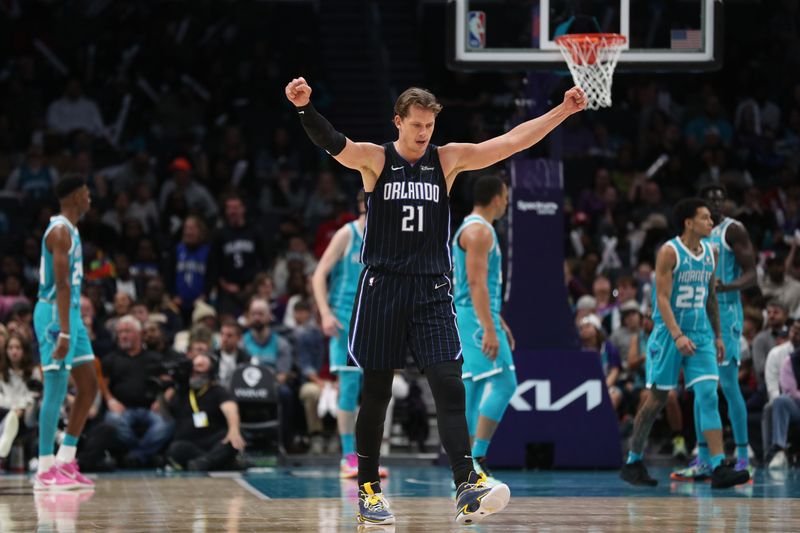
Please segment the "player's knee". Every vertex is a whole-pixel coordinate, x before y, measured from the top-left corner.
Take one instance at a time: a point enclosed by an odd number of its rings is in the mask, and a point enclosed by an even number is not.
[[[699,382],[694,385],[694,390],[697,404],[699,408],[700,420],[700,427],[702,431],[716,430],[721,429],[721,420],[719,414],[718,403],[717,384],[717,380],[705,380]]]
[[[355,411],[360,390],[360,381],[361,377],[358,372],[346,371],[339,373],[339,389],[338,408],[343,411]]]
[[[391,398],[392,389],[393,371],[389,370],[384,371],[368,370],[365,369],[362,391],[362,396],[365,404],[368,402],[378,405],[388,405]]]
[[[454,361],[450,361],[430,366],[425,369],[426,375],[431,388],[432,393],[437,404],[441,401],[446,401],[449,405],[460,406],[463,411],[465,400],[465,391],[461,375],[461,365]]]
[[[678,403],[678,393],[676,389],[672,389],[668,391],[668,396],[667,401],[670,403]]]
[[[496,376],[496,379],[493,379],[492,386],[500,399],[507,404],[513,396],[517,387],[517,380],[515,372],[507,369]]]

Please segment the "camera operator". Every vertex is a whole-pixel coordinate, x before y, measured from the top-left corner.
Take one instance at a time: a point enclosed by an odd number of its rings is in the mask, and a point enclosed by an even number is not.
[[[210,355],[198,354],[192,360],[192,369],[188,388],[179,388],[167,405],[174,420],[175,426],[174,440],[167,450],[167,459],[174,468],[198,471],[228,469],[234,467],[237,451],[244,450],[245,442],[240,433],[238,407],[226,389],[213,380],[213,365]]]
[[[172,427],[157,410],[157,388],[152,385],[162,371],[163,361],[160,354],[142,348],[142,327],[139,321],[129,314],[119,319],[116,325],[117,349],[108,354],[102,361],[103,371],[107,381],[107,387],[104,397],[107,408],[106,419],[115,429],[118,442],[127,452],[123,464],[128,467],[140,467],[152,464],[154,457],[170,439]]]

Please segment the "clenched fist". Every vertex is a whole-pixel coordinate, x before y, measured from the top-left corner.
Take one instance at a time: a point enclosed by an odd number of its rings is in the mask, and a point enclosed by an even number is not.
[[[288,83],[285,89],[285,93],[289,101],[297,107],[301,107],[306,105],[309,103],[312,90],[303,77],[299,77],[294,79]]]
[[[583,89],[577,86],[575,86],[565,92],[563,101],[566,111],[572,114],[581,111],[586,108],[588,101]]]

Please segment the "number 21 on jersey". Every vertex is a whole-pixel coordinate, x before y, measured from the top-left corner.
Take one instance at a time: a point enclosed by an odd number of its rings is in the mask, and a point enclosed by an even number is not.
[[[424,206],[420,205],[415,207],[407,205],[402,205],[403,215],[401,226],[401,230],[405,232],[411,232],[415,231],[419,232],[423,232],[423,212]]]

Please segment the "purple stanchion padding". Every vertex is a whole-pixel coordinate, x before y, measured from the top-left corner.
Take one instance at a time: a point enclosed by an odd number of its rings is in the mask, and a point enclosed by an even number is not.
[[[511,180],[508,245],[506,252],[507,267],[504,315],[515,335],[517,348],[534,349],[575,349],[579,347],[571,311],[568,304],[563,270],[564,260],[563,175],[559,161],[540,160],[514,160],[511,164]]]
[[[563,176],[560,162],[547,160],[513,160],[512,164],[512,183],[507,258],[508,264],[506,301],[503,312],[516,338],[515,364],[519,383],[516,394],[499,427],[489,450],[490,465],[516,467],[525,466],[528,444],[553,445],[553,467],[598,468],[614,468],[621,465],[621,448],[617,421],[607,393],[599,357],[595,353],[580,352],[572,312],[568,304],[563,272],[564,253]]]

